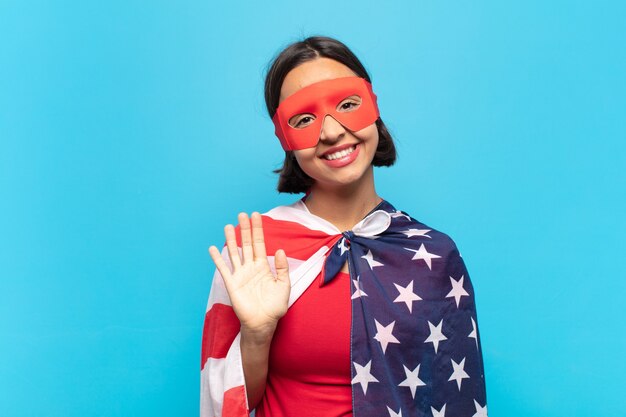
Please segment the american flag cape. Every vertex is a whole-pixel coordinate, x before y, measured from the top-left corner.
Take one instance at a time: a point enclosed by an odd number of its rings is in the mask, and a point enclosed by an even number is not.
[[[303,198],[290,205],[278,206],[262,215],[267,254],[283,248],[287,255],[292,286],[289,307],[319,275],[316,285],[323,285],[332,279],[347,260],[352,284],[352,318],[351,345],[353,416],[358,417],[447,417],[487,417],[484,371],[473,287],[464,262],[453,240],[447,235],[421,223],[384,200],[351,230],[342,232],[329,222],[309,212]],[[201,368],[201,417],[244,417],[249,415],[239,341],[239,322],[233,311],[221,276],[216,268],[210,292],[203,330]],[[230,264],[225,247],[221,255]],[[274,268],[273,256],[268,256],[270,267]]]

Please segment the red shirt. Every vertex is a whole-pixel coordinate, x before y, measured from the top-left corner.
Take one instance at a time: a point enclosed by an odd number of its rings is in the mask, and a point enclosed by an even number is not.
[[[333,280],[322,287],[319,286],[320,275],[294,303],[279,322],[270,347],[268,378],[264,395],[256,410],[256,417],[291,417],[305,415],[309,417],[339,417],[352,416],[350,345],[351,315],[351,286],[349,273],[340,272]]]

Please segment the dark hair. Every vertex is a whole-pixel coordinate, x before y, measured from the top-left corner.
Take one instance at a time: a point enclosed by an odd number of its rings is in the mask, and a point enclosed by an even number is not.
[[[371,83],[371,79],[363,65],[346,45],[332,38],[320,36],[313,36],[289,45],[273,59],[265,79],[265,100],[270,119],[275,115],[279,103],[281,87],[286,76],[290,71],[301,64],[322,57],[333,59],[345,65],[360,77]],[[272,171],[279,174],[278,191],[292,194],[305,192],[314,184],[315,180],[306,174],[299,165],[292,150],[286,151],[282,168]],[[397,157],[395,146],[392,138],[382,119],[378,118],[375,123],[379,134],[379,143],[372,162],[373,166],[389,166],[393,165]]]

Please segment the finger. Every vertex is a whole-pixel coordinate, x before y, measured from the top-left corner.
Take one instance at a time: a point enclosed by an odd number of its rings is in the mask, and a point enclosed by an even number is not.
[[[244,263],[248,262],[253,261],[253,253],[251,232],[250,221],[247,214],[242,212],[238,216],[240,228],[242,246],[243,258]]]
[[[287,258],[285,252],[281,249],[276,251],[274,259],[277,278],[278,279],[285,282],[290,283],[289,271]]]
[[[229,280],[231,276],[231,272],[228,266],[224,260],[218,248],[212,245],[208,248],[209,253],[219,272],[222,276],[225,281]]]
[[[236,236],[234,226],[229,224],[224,227],[224,231],[226,240],[226,244],[230,260],[233,267],[233,271],[236,271],[241,266],[241,262],[239,252],[237,245]]]
[[[252,228],[252,237],[254,256],[254,260],[267,260],[266,251],[264,240],[264,235],[262,225],[262,219],[261,215],[257,212],[253,212],[251,216]]]

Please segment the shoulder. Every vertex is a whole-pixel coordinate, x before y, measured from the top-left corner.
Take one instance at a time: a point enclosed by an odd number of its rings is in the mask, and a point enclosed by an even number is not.
[[[433,226],[413,217],[409,213],[399,210],[390,213],[392,220],[390,228],[392,232],[407,238],[407,240],[424,243],[425,245],[439,247],[437,248],[446,249],[446,252],[458,251],[455,240],[445,231],[438,227]]]
[[[420,267],[426,266],[428,273],[435,275],[441,274],[446,275],[463,273],[465,266],[455,239],[440,227],[413,217],[408,212],[393,209],[389,211],[392,221],[388,231],[394,242],[401,245],[404,249],[414,253],[411,259]]]
[[[305,211],[304,205],[301,200],[297,200],[290,204],[279,205],[272,208],[261,214],[265,217],[270,218],[276,220],[283,220],[285,221],[297,218],[298,214]]]
[[[286,205],[278,205],[264,212],[260,212],[262,218],[264,230],[272,227],[280,226],[283,222],[291,220],[297,220],[296,217],[297,213],[301,210],[299,203],[300,199],[294,202],[294,203]],[[239,233],[240,229],[240,225],[238,223],[235,227],[236,232]]]

